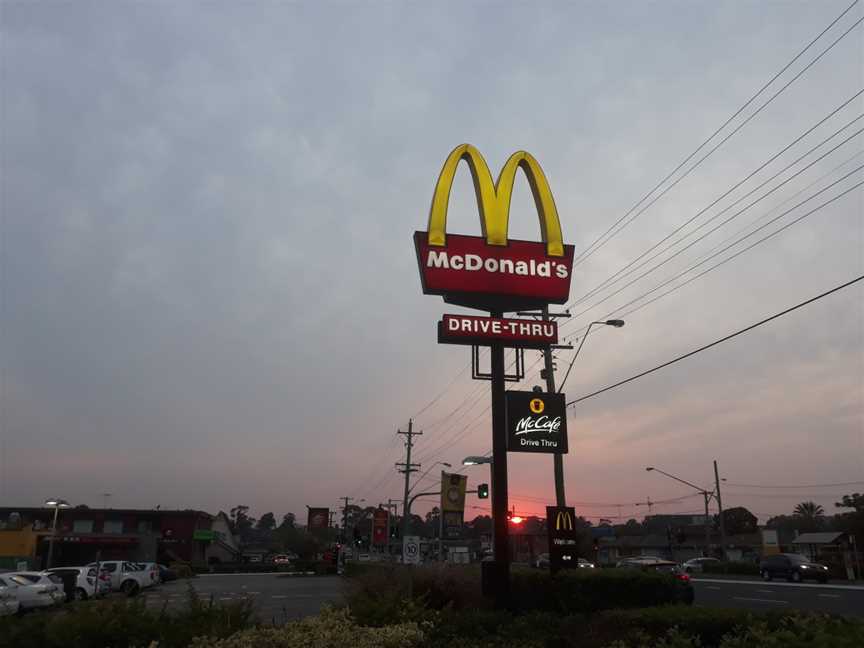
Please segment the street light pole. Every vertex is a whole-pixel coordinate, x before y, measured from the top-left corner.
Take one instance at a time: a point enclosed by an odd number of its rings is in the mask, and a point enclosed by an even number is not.
[[[59,512],[60,508],[69,508],[69,503],[61,499],[51,499],[45,501],[45,505],[49,507],[53,507],[54,511],[52,527],[52,531],[49,543],[49,551],[48,553],[46,569],[51,569],[53,562],[54,545],[56,538],[56,531]]]
[[[726,559],[726,543],[725,524],[720,487],[720,481],[717,461],[715,459],[713,463],[715,479],[715,493],[718,506],[719,524],[721,543],[722,558]]]
[[[710,529],[709,502],[713,494],[705,489],[692,483],[670,474],[654,467],[646,467],[646,471],[655,471],[692,488],[704,496],[705,518],[704,522],[705,532],[705,552],[707,556],[710,545]]]

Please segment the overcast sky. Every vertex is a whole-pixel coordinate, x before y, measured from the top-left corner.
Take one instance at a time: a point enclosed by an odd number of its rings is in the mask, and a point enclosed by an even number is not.
[[[334,507],[343,495],[378,503],[403,492],[393,465],[404,451],[396,432],[415,414],[422,471],[491,449],[488,384],[470,381],[468,348],[437,345],[434,324],[443,312],[465,312],[421,292],[411,234],[425,227],[435,179],[450,149],[466,141],[481,149],[495,173],[515,150],[531,151],[547,174],[561,216],[565,239],[581,252],[659,182],[847,7],[851,0],[814,2],[436,3],[332,2],[20,2],[2,0],[2,214],[0,356],[0,505],[37,505],[50,495],[98,507],[109,492],[111,507],[190,507],[214,512],[247,503],[253,514],[303,512],[305,505]],[[565,458],[568,499],[586,516],[642,516],[635,502],[686,496],[687,488],[643,468],[650,464],[707,487],[715,458],[729,484],[814,485],[859,481],[861,485],[778,490],[728,485],[723,501],[766,517],[812,498],[831,512],[839,495],[864,488],[864,281],[704,353],[580,404],[570,412],[570,453]],[[860,187],[741,256],[626,318],[627,326],[591,334],[565,388],[571,399],[616,382],[864,274],[864,204]],[[576,300],[691,217],[864,87],[864,26],[859,25],[695,170],[573,271],[571,299]],[[763,223],[864,164],[859,135],[679,257],[564,326],[571,334],[673,276],[741,229]],[[538,512],[553,498],[552,457],[510,454],[510,487],[517,512]],[[863,94],[700,218],[706,220],[864,112]],[[719,135],[728,134],[864,14],[859,3]],[[450,232],[480,233],[468,171],[461,168],[452,193]],[[537,239],[537,220],[526,182],[519,176],[512,209],[511,237]],[[766,234],[863,180],[860,170],[759,233]],[[862,127],[863,119],[720,219],[727,217]],[[700,496],[654,508],[654,512],[699,512]],[[489,477],[485,466],[468,469],[471,486]],[[576,315],[612,291],[612,287],[571,310]],[[521,388],[541,382],[534,365]],[[559,381],[571,354],[559,353]],[[436,488],[430,477],[417,490]]]

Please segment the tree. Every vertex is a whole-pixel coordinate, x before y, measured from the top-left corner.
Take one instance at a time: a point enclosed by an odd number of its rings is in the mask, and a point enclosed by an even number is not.
[[[859,493],[855,493],[851,495],[844,495],[840,502],[835,503],[836,508],[850,508],[854,511],[839,514],[835,516],[834,521],[836,529],[845,533],[855,536],[857,545],[860,546],[864,545],[864,494]]]
[[[283,515],[282,521],[279,527],[280,529],[287,528],[291,529],[295,528],[296,521],[296,517],[294,513],[289,512]]]
[[[798,518],[801,532],[809,532],[821,530],[824,526],[824,511],[823,507],[811,501],[807,501],[797,504],[793,512],[793,517]]]
[[[271,512],[267,512],[259,519],[257,523],[256,528],[260,531],[268,532],[273,530],[276,526],[276,522],[274,514]]]
[[[255,520],[248,516],[249,507],[245,505],[239,505],[231,508],[229,515],[232,525],[232,531],[237,535],[243,537],[249,535],[249,531],[253,528]]]
[[[758,518],[747,509],[743,507],[734,507],[723,511],[723,519],[726,533],[732,535],[751,533],[755,533],[758,529]]]

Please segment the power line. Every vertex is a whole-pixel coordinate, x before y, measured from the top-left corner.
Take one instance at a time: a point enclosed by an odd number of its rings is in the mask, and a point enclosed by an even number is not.
[[[569,305],[568,309],[577,306],[610,285],[634,272],[673,247],[715,219],[741,202],[836,136],[856,121],[862,118],[864,114],[858,116],[782,169],[739,198],[692,231],[668,246],[642,264],[627,272],[631,267],[683,229],[769,165],[861,95],[864,91],[863,88],[800,135],[705,207],[699,211],[651,247]],[[775,188],[772,192],[795,177],[794,175],[782,184]],[[819,161],[817,160],[806,167],[802,171]]]
[[[721,248],[731,237],[726,239],[707,256],[675,275],[628,302],[614,309],[601,319],[614,315],[625,317],[659,300],[707,274],[717,268],[733,260],[739,256],[827,206],[857,188],[861,183],[853,186],[798,217],[758,240],[694,276],[640,305],[622,313],[620,310],[638,302],[649,295],[677,280],[707,262],[745,240],[847,178],[863,167],[858,167],[799,203],[763,224],[748,234]],[[830,175],[863,152],[858,152],[839,166],[812,184]],[[577,332],[587,329],[586,325],[576,331]],[[767,212],[769,214],[777,208]]]
[[[709,236],[773,193],[863,132],[863,127],[822,155],[770,190],[677,251],[616,290],[573,317],[580,317],[636,283]],[[863,168],[859,167],[813,194],[793,207],[767,222],[752,232],[719,251],[703,259],[698,263],[652,289],[638,298],[627,303],[619,308],[624,308],[664,286],[732,247],[788,214],[852,175]],[[715,219],[726,210],[723,210],[697,228],[666,248],[663,253]],[[773,233],[771,236],[783,230],[788,225]],[[654,256],[649,261],[659,256],[662,252]],[[792,224],[799,221],[795,220]]]
[[[715,341],[684,354],[648,370],[582,397],[570,401],[566,404],[570,406],[611,390],[657,371],[729,340],[803,307],[852,285],[864,279],[864,274],[845,283],[778,313]]]
[[[682,180],[757,115],[836,45],[850,32],[862,22],[864,18],[858,20],[794,76],[763,104],[674,182],[653,198],[651,202],[637,213],[619,229],[603,240],[609,234],[661,186],[678,171],[730,123],[739,115],[760,95],[857,4],[858,0],[855,0],[763,86],[696,149],[609,228],[575,258],[573,268],[592,255]]]
[[[736,487],[760,488],[771,489],[789,489],[812,488],[835,487],[859,485],[864,485],[864,481],[851,481],[849,482],[844,482],[825,484],[784,485],[745,484],[740,483],[726,482],[726,485]]]

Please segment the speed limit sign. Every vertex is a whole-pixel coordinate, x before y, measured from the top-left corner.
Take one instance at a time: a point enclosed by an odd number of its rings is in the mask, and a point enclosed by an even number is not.
[[[405,536],[403,542],[403,563],[408,564],[420,564],[420,536]]]

